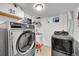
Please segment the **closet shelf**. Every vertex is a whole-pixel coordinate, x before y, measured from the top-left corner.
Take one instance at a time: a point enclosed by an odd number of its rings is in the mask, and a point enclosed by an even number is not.
[[[23,19],[22,18],[18,16],[14,15],[1,11],[0,12],[0,16],[3,16],[16,19],[19,20]]]

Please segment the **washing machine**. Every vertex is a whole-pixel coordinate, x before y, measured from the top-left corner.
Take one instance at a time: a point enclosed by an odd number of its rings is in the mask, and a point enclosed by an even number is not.
[[[74,52],[73,47],[73,37],[69,35],[69,33],[65,31],[55,31],[53,35],[52,36],[52,41],[51,39],[52,43],[52,46],[51,44],[52,48],[51,51],[52,49],[52,56],[73,56]]]
[[[9,41],[8,46],[8,55],[11,56],[34,56],[35,54],[35,29],[33,25],[23,24],[22,23],[10,22],[9,28],[8,31],[8,43]]]

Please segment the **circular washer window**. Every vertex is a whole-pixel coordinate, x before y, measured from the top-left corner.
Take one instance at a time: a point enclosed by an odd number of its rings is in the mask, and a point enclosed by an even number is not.
[[[35,37],[33,32],[31,31],[26,31],[22,33],[19,37],[17,41],[16,46],[17,51],[23,53],[27,51],[32,45],[32,44],[34,41],[34,37]]]

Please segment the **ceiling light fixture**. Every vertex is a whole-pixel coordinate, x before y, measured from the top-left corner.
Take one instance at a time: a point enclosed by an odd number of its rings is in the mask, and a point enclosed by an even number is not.
[[[38,11],[42,11],[44,8],[44,4],[34,4],[34,8]]]

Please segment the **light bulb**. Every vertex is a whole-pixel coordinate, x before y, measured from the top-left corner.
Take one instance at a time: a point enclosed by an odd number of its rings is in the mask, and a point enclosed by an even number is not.
[[[39,5],[35,8],[39,11],[41,11],[43,7]]]
[[[34,7],[37,11],[41,11],[44,7],[43,4],[35,4]]]

